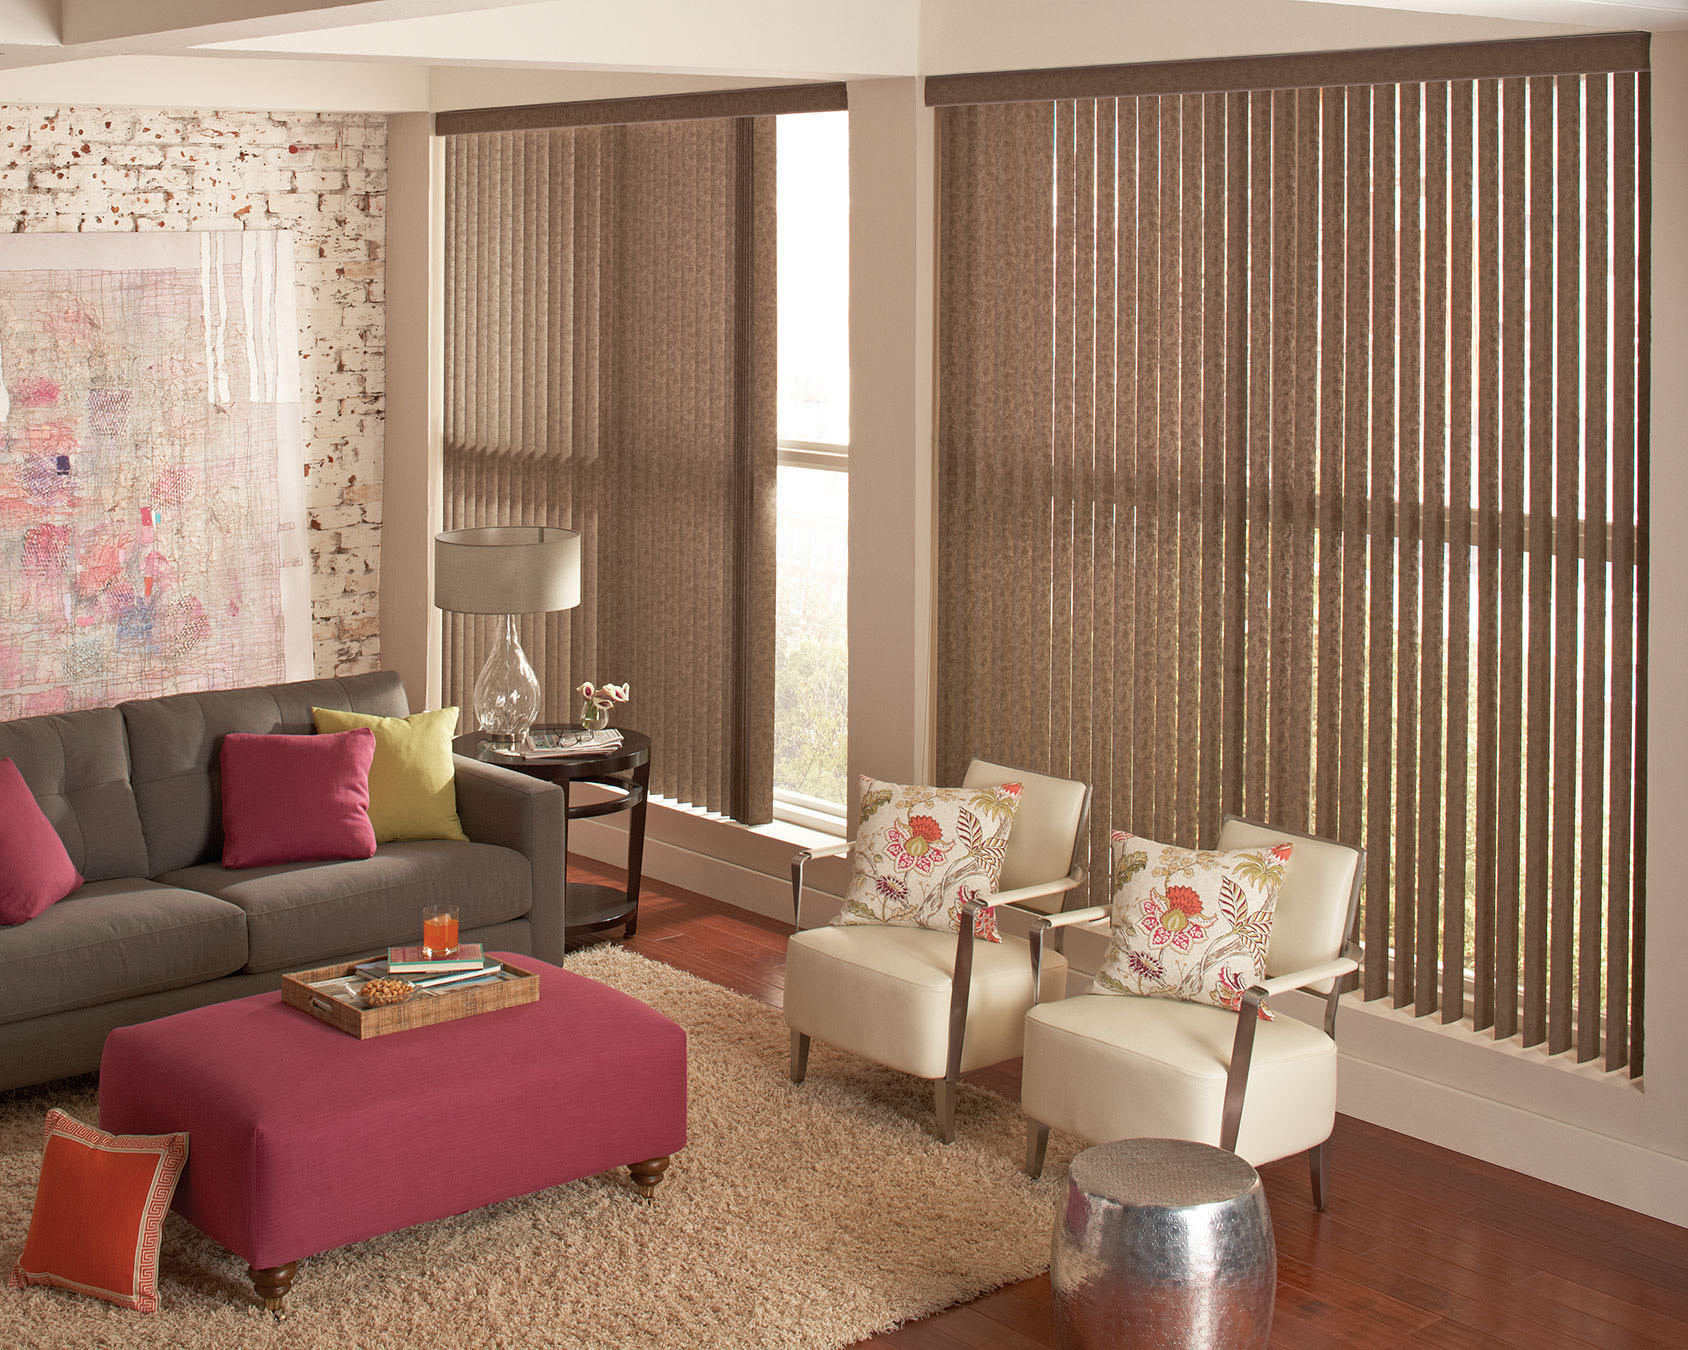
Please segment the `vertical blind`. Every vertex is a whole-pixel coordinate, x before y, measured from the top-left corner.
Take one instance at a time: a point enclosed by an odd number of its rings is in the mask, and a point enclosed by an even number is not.
[[[1094,783],[1093,857],[1116,827],[1184,844],[1211,843],[1224,811],[1365,846],[1363,996],[1640,1074],[1645,827],[1648,121],[1644,35],[930,80],[940,111],[939,768],[956,775],[972,753]],[[1103,97],[1038,97],[1080,83]]]
[[[573,687],[583,680],[631,682],[627,720],[652,736],[651,790],[755,824],[771,811],[775,480],[774,173],[772,117],[694,120],[446,136],[445,522],[448,528],[506,524],[556,524],[583,535],[582,603],[576,610],[522,619],[522,640],[542,681],[545,719],[567,722],[579,715]],[[466,708],[496,620],[447,614],[444,648],[446,695]]]

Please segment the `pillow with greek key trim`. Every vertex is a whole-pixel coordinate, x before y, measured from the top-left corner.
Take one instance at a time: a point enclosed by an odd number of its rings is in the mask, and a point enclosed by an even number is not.
[[[25,1244],[10,1276],[11,1286],[49,1285],[84,1293],[140,1312],[157,1310],[157,1275],[162,1225],[189,1152],[186,1132],[152,1136],[108,1134],[53,1108],[46,1116],[46,1144],[34,1208]]]
[[[1240,850],[1191,850],[1120,832],[1111,838],[1112,944],[1094,979],[1092,993],[1172,998],[1237,1010],[1243,993],[1266,975],[1267,953],[1278,893],[1294,846],[1286,842]]]
[[[1009,834],[1022,789],[1018,783],[966,788],[942,788],[896,785],[863,775],[860,814],[851,879],[837,924],[877,923],[958,932],[962,905],[971,898],[993,895],[998,889]],[[975,937],[1000,942],[993,913],[986,909],[975,916]]]

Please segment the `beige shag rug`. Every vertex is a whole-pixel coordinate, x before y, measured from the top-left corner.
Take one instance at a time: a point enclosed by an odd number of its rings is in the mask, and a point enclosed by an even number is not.
[[[690,1139],[649,1206],[638,1200],[622,1170],[333,1251],[303,1262],[280,1324],[253,1302],[244,1264],[172,1213],[163,1238],[159,1311],[147,1316],[53,1289],[12,1290],[2,1282],[22,1248],[39,1171],[44,1112],[55,1104],[90,1122],[98,1119],[92,1078],[0,1094],[0,1343],[7,1347],[402,1347],[406,1346],[743,1347],[839,1347],[1046,1269],[1062,1151],[1057,1139],[1045,1181],[1032,1184],[1020,1171],[1024,1124],[1015,1104],[964,1084],[954,1146],[932,1137],[930,1087],[815,1044],[807,1084],[795,1088],[786,1077],[788,1035],[778,1011],[660,963],[609,946],[570,956],[569,968],[636,996],[688,1029],[690,1059]]]

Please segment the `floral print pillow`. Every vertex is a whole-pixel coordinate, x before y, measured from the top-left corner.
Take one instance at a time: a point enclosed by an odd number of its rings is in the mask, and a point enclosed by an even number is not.
[[[863,775],[860,815],[851,879],[837,924],[877,923],[958,932],[961,906],[969,899],[996,893],[1010,830],[1022,788],[1018,783],[972,788],[939,788],[897,785]],[[975,936],[1000,942],[993,912],[986,910],[975,916]]]
[[[1094,993],[1164,997],[1237,1009],[1245,991],[1265,976],[1269,940],[1278,893],[1294,846],[1288,842],[1242,850],[1190,850],[1117,831],[1111,839],[1112,943],[1092,985]]]

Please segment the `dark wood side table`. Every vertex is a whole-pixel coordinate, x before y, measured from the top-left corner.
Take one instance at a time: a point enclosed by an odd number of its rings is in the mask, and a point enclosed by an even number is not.
[[[644,733],[618,728],[623,741],[613,752],[544,759],[526,759],[497,752],[478,731],[457,737],[452,748],[460,754],[521,772],[560,785],[565,795],[564,851],[566,936],[571,941],[581,940],[625,924],[625,938],[636,934],[649,780],[650,740]],[[595,884],[567,882],[568,821],[616,813],[630,810],[626,891]],[[571,798],[571,785],[592,784],[615,793],[609,800],[575,806]],[[579,729],[565,724],[534,726],[535,731]]]

